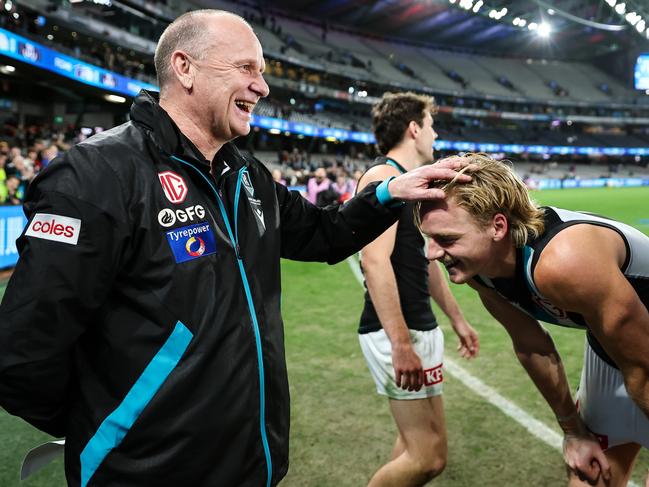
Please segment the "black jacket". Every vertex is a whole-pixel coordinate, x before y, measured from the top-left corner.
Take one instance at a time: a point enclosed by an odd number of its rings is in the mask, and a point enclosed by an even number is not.
[[[142,92],[131,107],[131,121],[80,143],[44,170],[29,188],[25,208],[30,223],[18,242],[20,257],[0,307],[0,406],[54,436],[66,436],[65,466],[68,483],[74,486],[276,486],[288,469],[289,399],[280,308],[280,258],[336,263],[365,245],[396,221],[398,212],[378,203],[374,185],[340,208],[319,209],[272,180],[270,172],[257,160],[244,158],[232,144],[226,144],[215,157],[225,171],[215,180],[204,160],[157,103],[153,94]]]

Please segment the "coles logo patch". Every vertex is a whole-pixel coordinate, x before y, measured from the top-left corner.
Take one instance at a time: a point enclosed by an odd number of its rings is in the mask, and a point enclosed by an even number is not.
[[[216,245],[214,235],[209,223],[203,222],[196,224],[178,228],[166,232],[166,236],[170,247],[175,257],[176,263],[181,263],[204,256],[216,253]]]
[[[174,172],[166,171],[158,174],[159,179],[165,195],[169,201],[175,204],[182,203],[186,198],[188,190],[187,186],[183,178]]]
[[[42,213],[37,213],[32,220],[25,234],[27,236],[39,238],[76,245],[80,234],[81,220],[79,219],[57,215]]]

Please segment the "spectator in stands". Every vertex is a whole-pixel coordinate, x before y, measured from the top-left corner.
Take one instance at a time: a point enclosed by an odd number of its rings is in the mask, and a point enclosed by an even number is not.
[[[21,205],[24,198],[24,186],[21,180],[17,174],[13,174],[8,176],[6,182],[6,196],[5,203],[12,205]]]
[[[318,194],[323,191],[328,190],[331,184],[331,180],[327,178],[326,170],[322,167],[315,170],[315,172],[313,177],[308,180],[307,187],[307,200],[313,204],[317,204]]]
[[[272,176],[274,181],[285,186],[287,185],[286,181],[283,177],[282,172],[281,170],[276,168],[272,172]]]
[[[335,182],[332,183],[331,187],[335,192],[338,196],[337,202],[343,203],[347,200],[353,196],[356,186],[350,179],[347,173],[343,171],[339,171]]]
[[[0,203],[6,203],[8,193],[6,184],[7,176],[5,169],[5,165],[7,160],[7,156],[3,154],[0,154]]]
[[[289,395],[281,314],[280,257],[336,263],[360,249],[394,223],[405,200],[443,198],[443,192],[428,189],[431,181],[459,177],[450,167],[430,166],[372,185],[341,207],[320,209],[272,180],[270,172],[258,161],[238,151],[231,141],[250,132],[252,111],[259,99],[268,96],[262,47],[250,26],[239,16],[222,11],[200,10],[181,15],[163,32],[154,55],[161,93],[144,91],[135,98],[128,122],[74,147],[44,170],[31,186],[25,206],[29,224],[17,244],[21,257],[7,286],[0,310],[0,406],[52,435],[66,436],[65,464],[68,486],[276,486],[288,470]]]

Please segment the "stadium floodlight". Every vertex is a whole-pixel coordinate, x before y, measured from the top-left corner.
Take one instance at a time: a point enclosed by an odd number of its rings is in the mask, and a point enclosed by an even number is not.
[[[107,101],[114,103],[124,103],[127,101],[125,97],[120,96],[111,94],[106,94],[108,95],[104,95],[104,99]]]
[[[631,25],[635,25],[641,18],[642,17],[635,12],[630,12],[626,14],[625,18]]]
[[[542,22],[538,27],[537,31],[538,35],[545,38],[549,37],[552,30],[551,25],[545,22]]]
[[[454,4],[455,4],[456,0],[449,0],[449,3]]]
[[[624,2],[615,6],[615,10],[618,14],[623,15],[626,11],[626,6]]]
[[[12,0],[7,0],[4,4],[4,6],[5,10],[9,12],[13,7],[13,3],[10,1]]]
[[[518,26],[521,20],[519,17],[515,17],[517,18],[514,18],[512,22],[514,24],[512,25]]]
[[[472,10],[473,10],[474,13],[478,13],[480,9],[483,5],[484,4],[483,0],[478,0],[478,2],[476,2]]]
[[[6,73],[13,73],[17,70],[16,69],[14,66],[10,65],[6,65],[2,67],[2,71]]]
[[[490,18],[495,18],[497,14],[497,13],[494,9],[490,10],[489,14],[488,14]]]
[[[616,0],[605,0],[605,1],[610,7],[614,7],[616,4]]]
[[[643,33],[645,29],[646,25],[645,21],[646,20],[642,19],[635,25],[636,29],[639,33]]]
[[[528,22],[524,19],[520,19],[519,26],[521,27],[525,27],[527,23]]]
[[[532,31],[536,30],[538,28],[538,24],[536,22],[532,22],[528,25],[528,29]]]

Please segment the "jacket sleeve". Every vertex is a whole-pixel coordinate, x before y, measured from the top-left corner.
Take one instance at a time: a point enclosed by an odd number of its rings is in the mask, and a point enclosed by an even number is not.
[[[10,413],[19,416],[36,427],[55,436],[64,436],[68,413],[68,398],[74,395],[72,358],[74,349],[86,329],[93,325],[93,320],[110,290],[118,268],[118,261],[126,240],[125,222],[119,214],[122,209],[120,187],[115,174],[104,166],[84,160],[74,164],[65,156],[49,166],[30,186],[24,208],[29,223],[17,243],[20,257],[6,290],[0,309],[0,405]],[[109,208],[107,202],[113,200]]]
[[[331,264],[336,263],[358,251],[385,231],[398,219],[402,207],[390,208],[380,203],[376,196],[376,188],[379,183],[371,183],[361,192],[341,205],[319,208],[311,204],[296,191],[290,191],[280,184],[276,184],[276,190],[280,207],[281,244],[281,257],[304,261],[325,261]]]

